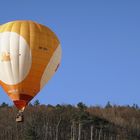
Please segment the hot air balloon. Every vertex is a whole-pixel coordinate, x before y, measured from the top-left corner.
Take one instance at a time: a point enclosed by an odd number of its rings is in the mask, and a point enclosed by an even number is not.
[[[60,43],[55,33],[45,26],[32,21],[21,20],[9,22],[0,26],[0,84],[4,90],[8,95],[18,109],[20,110],[18,116],[23,116],[19,114],[23,112],[27,105],[34,97],[45,85],[49,81],[56,71],[59,66],[61,58],[61,48]]]

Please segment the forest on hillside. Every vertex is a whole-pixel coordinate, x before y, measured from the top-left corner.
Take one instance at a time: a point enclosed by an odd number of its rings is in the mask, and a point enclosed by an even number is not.
[[[41,105],[37,99],[33,104],[29,104],[24,113],[24,123],[16,123],[15,120],[17,110],[14,106],[10,106],[4,102],[0,106],[0,140],[140,140],[140,110],[139,106],[135,104],[132,106],[122,106],[112,105],[108,102],[105,107],[95,106],[87,106],[81,102],[74,106],[69,104],[65,104],[61,105],[59,104],[55,106],[51,105]]]

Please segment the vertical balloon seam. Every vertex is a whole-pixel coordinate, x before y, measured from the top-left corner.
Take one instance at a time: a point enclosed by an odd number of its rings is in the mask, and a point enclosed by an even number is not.
[[[9,50],[10,48],[10,58],[12,54],[11,50],[12,48],[10,47],[13,47],[12,43],[12,39],[11,39],[14,32],[12,32],[12,30],[14,26],[14,24],[13,24],[9,33],[10,33],[10,37],[8,41],[10,41]],[[12,67],[13,64],[11,59],[10,61],[10,65],[13,78],[12,79],[12,83],[10,84],[11,86],[12,84],[13,88],[16,82],[14,77],[13,66]],[[16,92],[12,93],[9,94],[13,94],[13,96],[14,96]],[[13,100],[12,97],[11,99]],[[13,57],[14,57],[14,56],[13,55]],[[13,59],[13,61],[14,61],[14,60]]]
[[[24,57],[24,59],[22,67],[23,69],[26,65],[26,63],[25,59],[27,55],[26,51],[28,51],[26,49],[28,48],[25,48],[24,52],[25,50],[24,54],[25,52]],[[25,75],[27,76],[26,77],[25,76],[23,80],[25,80],[29,73]],[[23,77],[24,73],[24,69],[22,72],[23,72],[22,75]],[[21,27],[22,30],[22,25]],[[22,24],[22,22],[20,23]],[[21,82],[22,82],[22,81],[21,80]]]
[[[9,46],[10,58],[11,56],[11,50],[12,40],[11,39],[12,35],[11,34],[12,34],[12,30],[14,26],[14,24],[13,22],[11,29],[10,30],[10,37],[8,41],[10,41]],[[13,69],[12,64],[12,60],[10,60],[9,63],[10,63],[10,67],[12,75],[12,80],[13,82],[12,83],[15,83],[15,81]],[[10,83],[10,85],[11,85],[11,84]],[[13,85],[14,84],[12,84],[12,85]]]
[[[36,29],[38,34],[36,35],[38,35],[37,38],[38,40],[38,36],[40,36],[42,31],[41,30],[39,26],[36,22],[30,22],[30,24],[34,24],[35,28]],[[39,38],[37,46],[38,45],[40,44],[40,39]],[[33,50],[36,49],[36,46],[32,48]],[[37,94],[36,91],[34,92],[36,97]],[[34,91],[33,89],[32,93]],[[34,98],[34,97],[33,96],[33,98]]]
[[[19,27],[19,35],[20,35],[20,40],[19,40],[19,54],[20,54],[20,51],[22,49],[21,47],[23,46],[21,46],[21,30],[22,30],[22,22],[19,22],[20,25],[20,27]],[[20,66],[21,65],[20,62],[21,62],[20,59],[22,59],[21,57],[19,57],[19,78],[20,78],[20,83],[22,82],[22,75],[20,70]],[[20,94],[21,90],[22,90],[22,84],[18,84],[18,88],[21,88],[19,89],[19,94]],[[23,37],[24,39],[26,39]],[[22,53],[22,52],[21,52]],[[20,86],[20,87],[19,87]],[[19,95],[20,96],[20,95]]]
[[[28,21],[29,23],[29,28],[30,36],[29,40],[30,44],[29,42],[30,46],[29,44],[31,52],[30,54],[31,56],[32,61],[33,59],[33,53],[32,55],[34,48],[35,50],[35,47],[31,45],[31,40],[32,36],[31,31],[35,31],[32,29],[32,25],[35,23]],[[33,60],[31,63],[31,66],[30,73],[33,67]],[[33,88],[31,92],[33,93],[31,93],[28,95],[32,96],[33,99],[33,95],[30,95],[34,93],[33,92]],[[36,92],[36,94],[37,94],[37,93]]]
[[[18,81],[21,81],[20,74],[20,54],[21,40],[21,35],[19,37],[18,42],[18,53],[19,57],[18,62]],[[18,94],[21,94],[19,93],[21,90],[21,86],[22,85],[18,84]],[[22,24],[20,24],[19,29],[19,34],[20,35],[20,34],[21,32],[21,28]]]
[[[29,47],[31,52],[29,53],[32,53],[31,42],[31,38],[30,25],[31,27],[30,23],[29,21],[27,25],[28,25],[29,38]],[[32,66],[32,64],[31,65],[30,70],[28,74],[30,73]],[[32,58],[32,56],[30,56],[31,60]],[[28,96],[28,93],[24,93],[27,94]],[[32,63],[32,59],[31,61],[31,63]]]
[[[8,75],[8,79],[10,79],[10,85],[13,80],[14,82],[14,79],[12,67],[11,61],[10,59],[9,63],[11,74],[11,75],[12,76]],[[7,38],[8,43],[9,42],[9,45],[8,48],[10,54],[10,47],[11,43],[10,45],[11,39],[11,33],[10,31],[8,36],[9,40]],[[8,70],[6,64],[9,65],[7,63],[9,62],[3,62],[4,64],[4,68],[6,72]],[[8,29],[8,26],[5,26],[4,31],[2,33],[4,36],[7,32],[8,33],[6,30],[7,27]],[[10,55],[9,57],[11,57]],[[9,24],[8,23],[8,25],[9,25]],[[4,43],[4,42],[3,41],[3,43]],[[3,45],[3,44],[2,43],[2,45]],[[5,82],[4,81],[4,83],[5,83]]]
[[[29,44],[30,52],[31,64],[30,70],[29,74],[31,72],[32,66],[32,61],[33,57],[32,59],[32,54],[33,46],[31,49],[31,24],[32,23],[28,22],[28,26],[29,36]],[[27,92],[26,94],[28,94]],[[31,95],[30,94],[30,96],[31,96]],[[33,97],[32,96],[32,98],[33,98]]]

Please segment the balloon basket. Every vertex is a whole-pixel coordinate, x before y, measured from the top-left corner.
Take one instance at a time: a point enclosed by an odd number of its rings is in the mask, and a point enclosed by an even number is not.
[[[16,116],[16,122],[24,122],[24,118],[23,111],[19,110],[19,111]]]

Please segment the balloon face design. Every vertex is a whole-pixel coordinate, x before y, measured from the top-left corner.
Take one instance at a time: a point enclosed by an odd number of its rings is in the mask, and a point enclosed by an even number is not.
[[[0,26],[0,84],[13,102],[14,102],[18,109],[23,110],[31,99],[39,92],[52,77],[56,71],[60,63],[61,57],[61,49],[59,40],[56,36],[49,28],[45,26],[32,21],[13,21]]]

